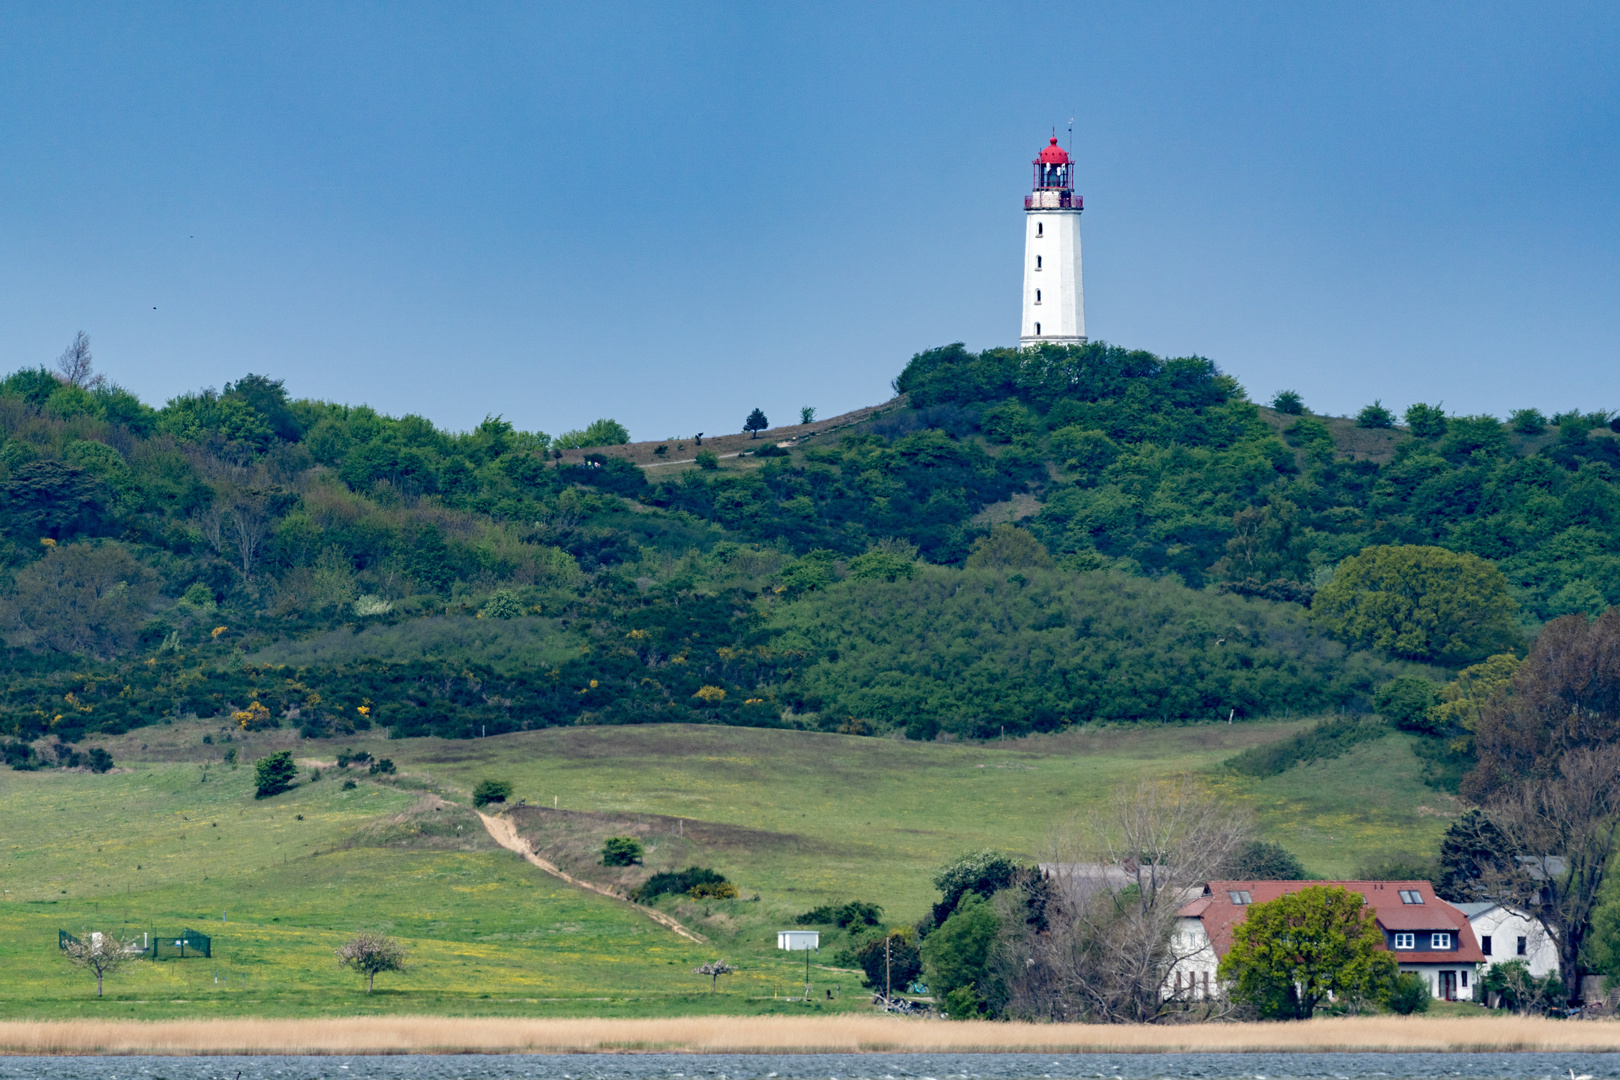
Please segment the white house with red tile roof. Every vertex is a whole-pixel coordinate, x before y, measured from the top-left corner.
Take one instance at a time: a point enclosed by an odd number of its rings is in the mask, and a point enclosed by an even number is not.
[[[1483,956],[1466,915],[1436,896],[1429,882],[1323,881],[1210,881],[1200,897],[1180,908],[1173,943],[1177,960],[1165,989],[1167,995],[1193,1000],[1221,996],[1216,974],[1219,961],[1232,946],[1232,928],[1246,919],[1248,907],[1314,886],[1341,887],[1360,894],[1373,907],[1386,949],[1395,954],[1400,970],[1422,975],[1436,998],[1471,1001]]]

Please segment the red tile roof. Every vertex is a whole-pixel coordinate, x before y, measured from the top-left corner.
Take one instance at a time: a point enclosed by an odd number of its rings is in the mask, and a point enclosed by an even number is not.
[[[1485,961],[1465,915],[1453,906],[1437,897],[1427,881],[1384,882],[1380,881],[1212,881],[1207,884],[1203,896],[1183,906],[1177,914],[1201,920],[1217,956],[1224,956],[1232,944],[1232,927],[1246,919],[1248,905],[1232,904],[1230,892],[1247,891],[1254,903],[1261,903],[1314,886],[1341,887],[1360,894],[1375,910],[1378,924],[1386,931],[1450,932],[1457,936],[1458,948],[1454,951],[1400,950],[1394,954],[1404,963],[1476,963]],[[1422,896],[1423,904],[1404,904],[1399,895],[1400,890],[1415,890]]]

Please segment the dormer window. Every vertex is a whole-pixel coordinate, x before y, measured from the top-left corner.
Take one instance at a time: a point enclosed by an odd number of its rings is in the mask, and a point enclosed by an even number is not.
[[[1433,933],[1431,936],[1431,949],[1436,950],[1450,950],[1452,947],[1452,935],[1449,933]]]
[[[1398,950],[1410,950],[1415,948],[1415,933],[1396,933],[1394,936],[1394,948]]]
[[[1402,889],[1398,891],[1403,904],[1412,905],[1423,905],[1424,901],[1420,890]]]
[[[1248,905],[1252,903],[1252,896],[1249,890],[1229,890],[1228,895],[1232,904],[1239,906]]]

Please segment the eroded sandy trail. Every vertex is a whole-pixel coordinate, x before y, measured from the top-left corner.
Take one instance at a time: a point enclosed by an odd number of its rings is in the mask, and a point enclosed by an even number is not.
[[[498,815],[488,815],[478,812],[488,834],[501,846],[521,855],[524,859],[546,872],[570,884],[628,904],[658,924],[695,943],[708,943],[706,938],[686,928],[672,917],[660,911],[634,902],[620,894],[590,882],[575,878],[550,862],[536,855],[518,833],[512,822]]]

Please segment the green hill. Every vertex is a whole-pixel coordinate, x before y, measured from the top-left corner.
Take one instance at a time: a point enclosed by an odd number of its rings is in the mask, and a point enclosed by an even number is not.
[[[97,741],[124,763],[114,772],[0,770],[0,836],[6,837],[6,880],[0,900],[0,1016],[328,1015],[373,1012],[555,1015],[773,1011],[802,987],[802,959],[776,952],[774,932],[813,906],[859,898],[883,906],[886,921],[909,924],[931,908],[933,870],[962,852],[995,845],[1030,861],[1049,857],[1070,821],[1098,812],[1114,785],[1142,775],[1200,771],[1255,810],[1263,832],[1300,853],[1313,874],[1342,877],[1364,859],[1434,848],[1450,800],[1424,788],[1406,735],[1392,734],[1325,767],[1258,781],[1220,770],[1232,753],[1299,731],[1300,723],[1097,728],[972,745],[716,726],[567,727],[470,740],[357,738],[304,740],[288,728],[243,733],[219,722],[176,721]],[[657,905],[709,939],[703,946],[683,940],[619,902],[562,884],[491,843],[468,807],[470,788],[486,777],[508,779],[528,806],[513,815],[540,854],[586,880],[632,886],[657,870],[712,866],[740,887],[736,901],[663,897]],[[56,955],[56,931],[90,928],[144,934],[197,930],[213,936],[213,958],[140,964],[109,979],[106,1000]],[[362,926],[398,936],[413,953],[411,971],[381,978],[372,997],[330,951]],[[813,975],[820,1007],[856,1008],[864,1001],[857,975],[835,964],[844,935],[829,928]],[[252,768],[224,760],[248,761],[281,747],[295,748],[303,766],[297,788],[268,800],[253,799]],[[602,839],[633,834],[648,848],[645,866],[619,872],[599,865]],[[341,749],[368,750],[397,764],[391,777],[334,767]],[[714,998],[690,969],[719,955],[742,969]]]

